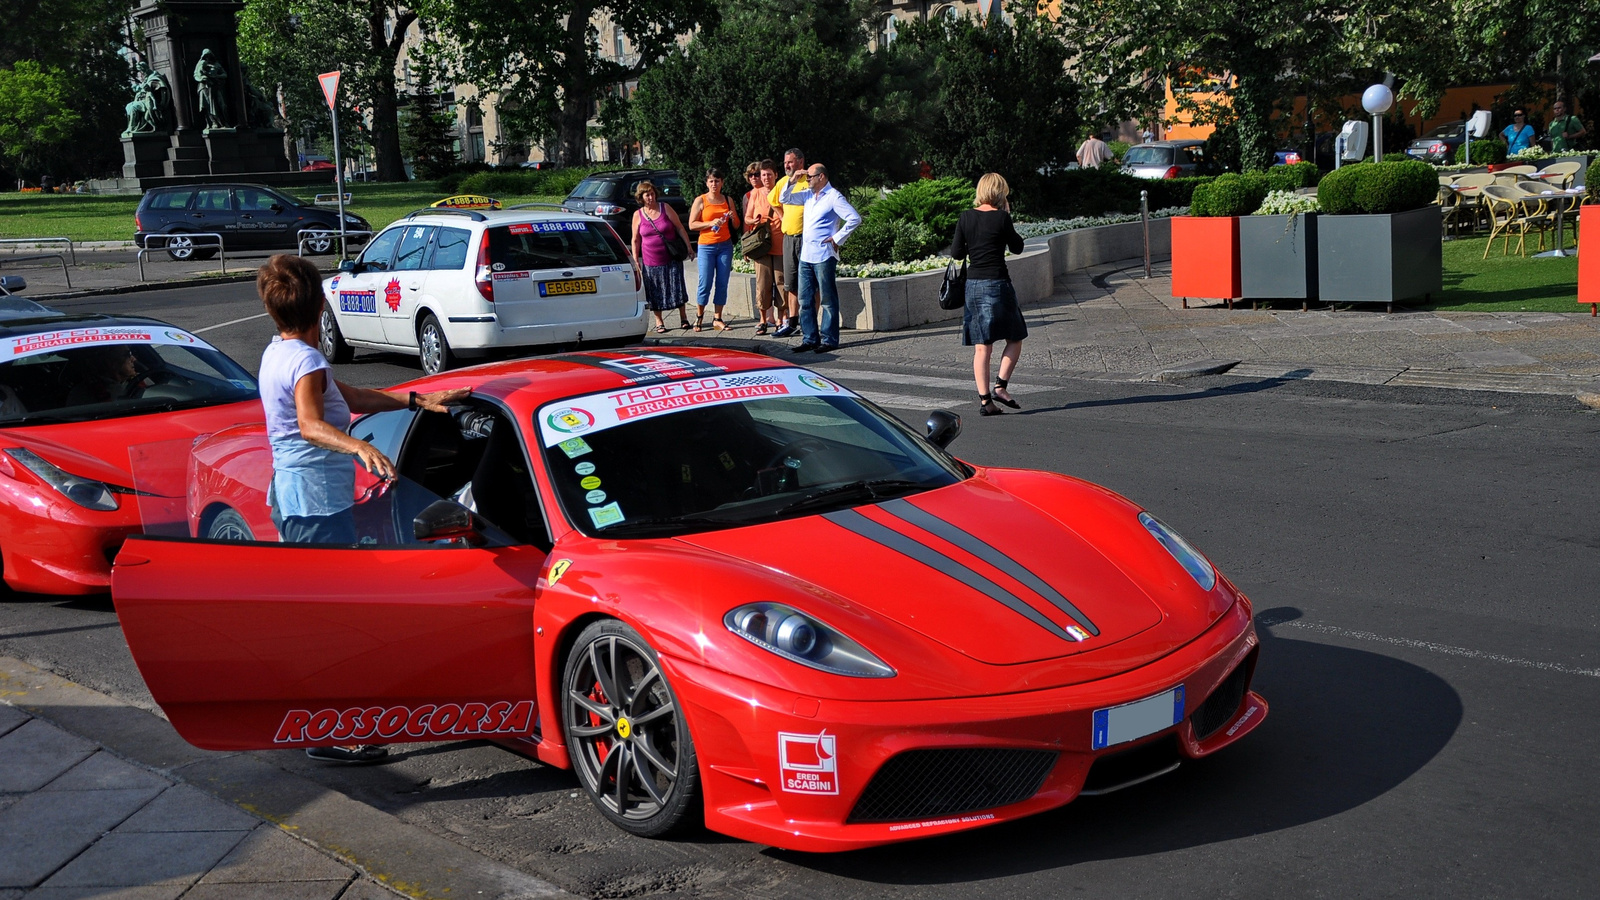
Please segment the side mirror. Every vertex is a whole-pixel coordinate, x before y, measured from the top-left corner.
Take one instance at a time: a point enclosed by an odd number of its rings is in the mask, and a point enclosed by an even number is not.
[[[441,499],[432,503],[417,514],[412,523],[414,538],[419,541],[432,541],[464,538],[475,544],[480,538],[472,512],[454,501]]]
[[[25,289],[27,285],[24,276],[8,275],[6,276],[0,276],[0,293],[14,293]]]
[[[354,274],[359,274],[365,270],[365,267],[360,264],[358,260],[352,259],[344,259],[339,264],[338,269],[341,273]]]
[[[926,421],[927,439],[936,446],[942,449],[946,447],[956,439],[961,433],[961,420],[958,415],[944,410],[938,410],[931,413]]]
[[[276,213],[280,213],[284,211],[285,207],[278,203],[274,203],[269,206],[270,210]]]

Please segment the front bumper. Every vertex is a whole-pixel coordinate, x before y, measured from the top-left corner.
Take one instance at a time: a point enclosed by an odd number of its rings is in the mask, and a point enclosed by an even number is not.
[[[58,594],[106,593],[110,587],[111,562],[127,537],[145,531],[136,499],[123,494],[119,510],[99,511],[80,507],[48,488],[0,476],[0,521],[4,522],[0,551],[5,583],[16,591]]]
[[[1265,719],[1266,704],[1258,695],[1245,691],[1237,709],[1203,739],[1197,736],[1192,716],[1238,667],[1252,673],[1258,642],[1246,603],[1240,602],[1197,639],[1148,666],[1102,680],[1016,695],[908,702],[859,702],[817,699],[773,688],[679,659],[661,658],[685,711],[699,754],[708,828],[739,838],[802,851],[840,851],[959,831],[1023,817],[1067,804],[1081,793],[1095,761],[1161,741],[1175,741],[1181,758],[1201,758],[1245,736]],[[1003,805],[893,821],[851,821],[861,795],[888,761],[909,750],[990,748],[1051,752],[1057,756],[1031,796]],[[1156,695],[1177,685],[1185,688],[1185,718],[1178,724],[1135,741],[1096,750],[1091,747],[1093,711]],[[780,746],[805,748],[808,738],[826,751],[818,758],[780,760]]]

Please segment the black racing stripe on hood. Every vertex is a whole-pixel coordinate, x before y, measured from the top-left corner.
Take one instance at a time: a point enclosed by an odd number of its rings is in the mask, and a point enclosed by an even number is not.
[[[937,536],[983,560],[1026,586],[1054,605],[1093,635],[1098,636],[1101,632],[1091,620],[1062,594],[1024,566],[1002,552],[960,528],[920,508],[902,497],[878,505],[880,509],[893,516]]]
[[[1075,638],[1026,602],[972,569],[911,538],[871,520],[855,510],[841,510],[822,515],[825,519],[860,536],[926,565],[999,602],[1063,640],[1075,642]]]

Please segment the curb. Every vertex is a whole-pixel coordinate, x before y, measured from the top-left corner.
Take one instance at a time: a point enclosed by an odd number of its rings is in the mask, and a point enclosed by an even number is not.
[[[29,293],[26,297],[39,301],[57,301],[190,287],[241,283],[255,280],[256,274],[220,275],[180,281],[147,282],[90,289],[67,291],[56,293],[37,294]]]
[[[199,789],[277,826],[280,830],[403,895],[424,900],[472,897],[487,900],[577,900],[576,896],[540,879],[523,873],[328,788],[277,768],[256,754],[205,751],[186,744],[163,718],[9,657],[0,657],[0,697],[7,703],[101,745],[122,758]]]

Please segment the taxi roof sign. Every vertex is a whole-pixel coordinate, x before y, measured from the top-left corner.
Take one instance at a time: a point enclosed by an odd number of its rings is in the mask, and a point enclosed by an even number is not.
[[[446,198],[430,204],[430,208],[444,208],[470,210],[497,210],[502,208],[501,202],[497,199],[481,195],[465,194]]]

